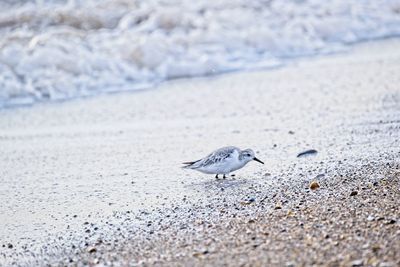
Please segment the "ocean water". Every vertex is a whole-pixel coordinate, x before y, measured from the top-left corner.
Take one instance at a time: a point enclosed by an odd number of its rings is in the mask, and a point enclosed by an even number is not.
[[[29,1],[2,0],[0,6],[0,107],[5,107],[94,95],[107,92],[145,89],[172,78],[202,76],[236,70],[271,67],[283,64],[287,58],[309,56],[346,50],[349,43],[400,35],[400,0],[252,0],[216,0],[212,1],[174,0],[87,0],[54,1],[46,0]]]

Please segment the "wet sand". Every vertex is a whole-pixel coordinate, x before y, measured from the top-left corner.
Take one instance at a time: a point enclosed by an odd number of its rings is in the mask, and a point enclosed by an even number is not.
[[[400,264],[399,160],[400,134],[400,40],[387,40],[355,46],[353,53],[304,60],[279,69],[255,72],[229,74],[205,79],[179,80],[165,84],[151,91],[110,95],[67,102],[0,111],[0,210],[0,265],[82,265],[86,264],[125,265],[255,265],[349,265],[396,266]],[[236,172],[236,178],[218,181],[211,176],[180,169],[180,162],[196,159],[223,145],[253,148],[266,165],[251,163],[245,168]],[[318,154],[297,158],[297,153],[314,148]],[[321,187],[312,191],[308,185],[315,180]]]

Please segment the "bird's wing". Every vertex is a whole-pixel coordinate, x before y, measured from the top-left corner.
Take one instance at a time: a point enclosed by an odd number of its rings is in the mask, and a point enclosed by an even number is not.
[[[201,165],[203,167],[208,166],[213,164],[217,164],[225,160],[230,157],[232,157],[233,153],[237,148],[233,147],[225,147],[215,151],[206,157],[202,160]]]

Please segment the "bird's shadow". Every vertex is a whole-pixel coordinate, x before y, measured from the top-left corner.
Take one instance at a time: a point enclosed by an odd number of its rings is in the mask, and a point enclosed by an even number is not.
[[[210,179],[196,183],[193,183],[187,186],[194,189],[209,190],[217,190],[219,191],[224,190],[230,188],[235,188],[240,187],[244,185],[249,184],[249,181],[246,179],[241,179],[229,177],[225,178],[227,179]]]

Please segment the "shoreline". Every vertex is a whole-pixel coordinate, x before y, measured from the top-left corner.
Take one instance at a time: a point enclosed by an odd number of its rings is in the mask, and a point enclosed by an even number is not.
[[[0,158],[0,202],[5,203],[0,210],[1,231],[0,263],[22,266],[51,264],[58,265],[102,264],[165,265],[171,264],[218,265],[283,265],[288,252],[296,250],[296,242],[285,242],[290,239],[299,241],[299,220],[311,227],[318,223],[307,216],[318,217],[314,209],[296,208],[302,199],[307,207],[314,207],[323,211],[322,215],[334,223],[326,223],[326,233],[332,237],[335,229],[339,232],[332,242],[338,242],[341,233],[350,235],[350,246],[360,244],[355,233],[349,233],[339,225],[351,222],[385,224],[375,229],[380,237],[398,237],[400,212],[379,206],[386,201],[390,207],[399,203],[395,189],[399,182],[399,132],[400,96],[396,86],[400,80],[398,73],[400,40],[395,39],[360,45],[352,54],[327,56],[269,71],[234,73],[206,79],[178,80],[163,85],[157,90],[101,96],[53,105],[40,105],[27,108],[0,111],[0,145],[4,151]],[[217,182],[210,176],[179,169],[180,162],[196,158],[224,144],[253,148],[259,158],[267,163],[264,168],[251,164],[238,172],[235,178]],[[347,259],[314,254],[308,258],[289,259],[295,265],[312,264],[311,259],[335,260],[331,265],[350,265],[360,257],[365,265],[368,260],[361,250]],[[391,247],[379,247],[376,266],[382,263],[399,264],[399,256],[394,249],[400,238],[395,238]],[[348,205],[355,209],[363,203],[360,214],[337,219],[340,209],[331,214],[323,204],[330,204],[334,210]],[[317,155],[296,159],[297,154],[308,149],[317,149]],[[313,192],[308,188],[313,179],[319,181],[321,188]],[[285,232],[281,232],[280,218],[290,217]],[[385,219],[368,221],[369,212]],[[361,231],[360,240],[368,241],[368,233]],[[224,232],[224,226],[232,224],[233,233]],[[265,224],[271,228],[267,235],[261,235]],[[321,236],[312,236],[311,249]],[[238,234],[236,246],[229,238]],[[248,230],[256,236],[241,236]],[[375,249],[372,244],[364,249],[370,252]],[[394,220],[387,229],[385,220]],[[370,202],[362,202],[371,193]],[[382,215],[372,211],[382,208]],[[305,243],[298,242],[301,248],[306,249]],[[315,265],[327,265],[316,260]],[[355,197],[348,196],[357,190]]]
[[[134,88],[136,89],[119,89],[107,91],[100,91],[96,94],[78,96],[70,98],[60,99],[55,99],[47,101],[41,101],[22,104],[16,104],[0,106],[0,110],[12,110],[17,109],[32,108],[36,106],[56,105],[63,104],[75,101],[84,101],[99,97],[106,97],[111,95],[115,95],[133,94],[156,90],[161,87],[161,88],[168,87],[170,83],[191,81],[206,80],[243,73],[262,72],[267,72],[283,68],[291,67],[294,65],[301,64],[315,60],[320,60],[329,57],[333,57],[337,56],[342,57],[360,49],[360,47],[368,46],[383,42],[391,41],[395,41],[399,39],[400,35],[393,35],[385,37],[381,37],[378,39],[368,39],[342,44],[347,48],[324,53],[284,58],[280,58],[282,62],[278,64],[265,67],[252,67],[240,69],[222,71],[217,73],[208,74],[204,76],[178,77],[160,81],[153,84]]]

